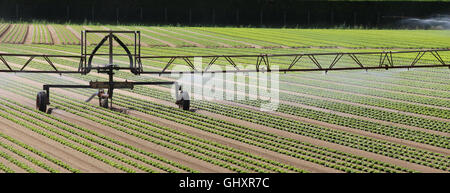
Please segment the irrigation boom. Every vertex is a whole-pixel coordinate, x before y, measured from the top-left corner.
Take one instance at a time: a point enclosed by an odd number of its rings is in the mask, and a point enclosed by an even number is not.
[[[114,80],[115,71],[128,70],[135,75],[145,74],[200,73],[226,73],[249,72],[290,72],[313,71],[361,70],[380,69],[405,68],[415,68],[450,67],[450,63],[442,58],[440,53],[450,51],[450,49],[439,49],[395,51],[351,52],[317,53],[282,54],[225,55],[149,56],[141,56],[141,44],[140,31],[109,31],[87,30],[81,32],[81,55],[61,55],[27,54],[0,53],[0,61],[5,65],[6,69],[0,69],[0,72],[29,73],[87,74],[94,70],[108,75],[108,82],[91,81],[88,85],[57,85],[45,84],[42,91],[37,94],[36,103],[36,108],[46,113],[49,104],[50,88],[87,88],[100,89],[86,101],[90,101],[93,97],[98,96],[100,106],[108,108],[112,106],[113,89],[127,88],[131,89],[136,85],[164,85],[178,84],[174,81],[134,82],[130,81],[120,82]],[[52,62],[51,58],[79,59],[79,65],[77,70],[60,70]],[[51,68],[50,70],[29,70],[25,68],[36,58],[43,58]],[[176,86],[177,104],[185,110],[189,110],[189,97],[182,91],[181,87]],[[88,53],[88,47],[87,36],[93,33],[106,34],[93,50]],[[154,62],[156,61],[166,60],[164,68],[160,70],[144,70],[142,63],[146,61]],[[12,69],[5,57],[28,57],[27,61],[18,69]],[[124,33],[134,35],[134,40],[132,50],[115,35]],[[234,61],[239,58],[253,59],[256,63],[250,68],[243,68]],[[92,62],[95,56],[108,56],[108,64],[101,66],[93,66]],[[123,67],[114,63],[114,56],[128,57],[129,66]],[[169,70],[177,59],[182,61],[181,65],[185,65],[189,70],[177,71]],[[210,69],[219,60],[224,61],[226,66],[232,67],[232,69],[222,70]],[[192,62],[197,56],[209,61],[208,65],[198,67]],[[127,54],[113,53],[114,44],[118,44]],[[108,53],[97,53],[106,42],[108,42]],[[334,58],[329,61],[323,61],[323,57]],[[285,67],[273,69],[274,64]],[[425,54],[429,55],[428,59],[422,58]],[[411,56],[415,56],[411,62]],[[347,57],[347,61],[342,60]],[[107,88],[107,92],[102,90]],[[108,98],[110,103],[108,106]]]

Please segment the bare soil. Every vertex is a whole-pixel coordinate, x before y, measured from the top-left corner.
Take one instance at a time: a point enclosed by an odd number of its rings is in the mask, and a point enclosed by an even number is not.
[[[50,36],[52,44],[61,45],[61,42],[57,34],[55,29],[54,29],[52,25],[46,25],[47,28],[50,34]]]
[[[6,42],[6,39],[10,33],[13,28],[14,28],[15,24],[9,24],[7,29],[1,34],[0,35],[0,42]]]
[[[81,41],[81,36],[80,32],[75,31],[71,26],[67,25],[66,27],[65,25],[66,29],[67,29],[77,38],[80,43]],[[90,42],[86,40],[88,46],[89,44],[90,46]]]
[[[12,24],[7,24],[7,26],[5,30],[1,33],[0,34],[0,42],[2,42],[3,36],[5,36],[10,29]]]
[[[26,34],[24,44],[32,44],[32,40],[34,32],[34,26],[35,25],[32,24],[28,25],[28,29]]]

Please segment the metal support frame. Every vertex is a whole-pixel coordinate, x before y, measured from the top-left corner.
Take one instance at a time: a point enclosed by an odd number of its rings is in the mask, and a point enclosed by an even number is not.
[[[47,100],[47,105],[50,105],[50,88],[84,88],[97,89],[101,89],[105,88],[108,89],[112,87],[113,89],[124,88],[133,89],[135,85],[168,85],[177,84],[176,82],[172,81],[149,82],[127,82],[129,81],[121,82],[110,82],[112,81],[104,82],[99,82],[95,81],[95,82],[91,81],[88,85],[71,85],[51,84],[47,84],[43,85],[43,89],[46,93]],[[112,92],[110,96],[111,102],[112,105]]]
[[[320,71],[329,72],[327,71],[349,70],[356,70],[360,69],[364,70],[375,69],[404,68],[450,67],[450,63],[446,61],[440,56],[439,52],[449,52],[450,49],[440,49],[438,50],[420,50],[398,51],[369,52],[323,53],[293,54],[280,54],[238,55],[210,55],[188,56],[141,56],[141,60],[159,60],[169,58],[170,60],[162,71],[143,71],[142,74],[159,74],[182,73],[222,73],[245,72],[260,72],[262,64],[266,66],[266,71],[270,72],[271,70],[269,60],[270,58],[293,57],[287,68],[278,69],[277,71],[282,72]],[[169,66],[173,65],[175,58],[182,58],[186,60],[193,57],[212,58],[210,62],[205,69],[194,69],[188,64],[189,67],[191,67],[191,71],[174,71],[168,70]],[[237,58],[256,58],[255,69],[253,70],[243,70],[237,68],[237,64],[233,59]],[[235,67],[235,70],[209,70],[210,66],[216,62],[220,58],[224,58],[228,65]],[[394,63],[395,56],[409,53],[417,53],[417,55],[410,64],[398,62]],[[370,66],[369,64],[361,62],[360,57],[370,55],[375,57],[379,54],[379,59],[378,66]],[[336,64],[338,64],[344,55],[348,55],[357,66],[351,67],[336,67]],[[436,60],[434,63],[425,65],[416,65],[426,53],[430,53]],[[298,65],[300,59],[305,56],[308,57],[311,62],[316,66],[313,67],[302,67]],[[330,56],[334,58],[328,67],[324,66],[318,58],[320,56]]]

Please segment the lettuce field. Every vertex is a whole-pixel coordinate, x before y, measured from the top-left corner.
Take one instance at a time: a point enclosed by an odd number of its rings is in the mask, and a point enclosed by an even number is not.
[[[195,111],[184,111],[176,106],[169,86],[137,86],[132,89],[115,90],[114,107],[127,110],[122,112],[99,107],[95,100],[84,102],[96,90],[67,88],[54,90],[50,100],[51,114],[35,110],[35,97],[44,84],[86,84],[91,80],[107,80],[107,76],[93,72],[86,75],[74,74],[46,74],[0,73],[0,173],[118,172],[139,173],[225,173],[229,172],[248,173],[400,173],[422,172],[450,173],[450,68],[423,68],[417,69],[364,70],[323,72],[297,72],[279,73],[279,107],[274,111],[262,111],[258,108],[264,101],[245,98],[245,89],[261,86],[250,83],[242,90],[223,90],[225,94],[229,92],[244,96],[244,100],[191,100],[191,107]],[[0,53],[8,53],[62,55],[80,55],[80,31],[85,30],[138,30],[141,34],[141,56],[191,55],[274,54],[383,51],[388,50],[450,49],[450,30],[376,30],[354,29],[279,29],[257,28],[197,27],[98,26],[2,23],[0,27]],[[128,72],[116,72],[115,80],[142,81],[162,81],[173,80],[170,76],[147,75],[135,76]],[[57,68],[67,70],[77,69],[80,61],[69,58],[55,58],[51,60]],[[167,61],[156,58],[143,61],[145,69],[163,69]],[[11,68],[20,68],[29,58],[3,56]],[[35,58],[26,68],[40,70],[50,68],[43,59]],[[243,66],[254,65],[254,59],[240,58],[233,61]],[[88,38],[89,48],[93,48],[103,37],[94,35]],[[440,56],[446,64],[450,63],[450,52],[441,52]],[[272,62],[281,65],[289,64],[289,58],[278,58]],[[416,55],[404,55],[398,62],[411,62]],[[132,37],[120,35],[126,45],[132,45]],[[377,64],[379,58],[364,58],[363,62]],[[127,64],[127,57],[117,57],[116,63]],[[106,63],[107,58],[96,58],[97,63]],[[431,60],[434,56],[425,54],[423,60]],[[173,64],[182,64],[183,60],[174,60]],[[325,62],[334,58],[317,58]],[[234,81],[233,86],[246,83]],[[8,68],[0,62],[0,69]],[[224,66],[226,61],[216,61]]]

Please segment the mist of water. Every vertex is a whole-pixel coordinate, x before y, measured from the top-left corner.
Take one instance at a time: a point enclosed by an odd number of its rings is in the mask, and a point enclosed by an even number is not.
[[[419,18],[412,18],[402,19],[400,22],[401,25],[410,28],[432,29],[450,29],[450,15],[437,15],[439,16],[435,16],[423,19]]]

